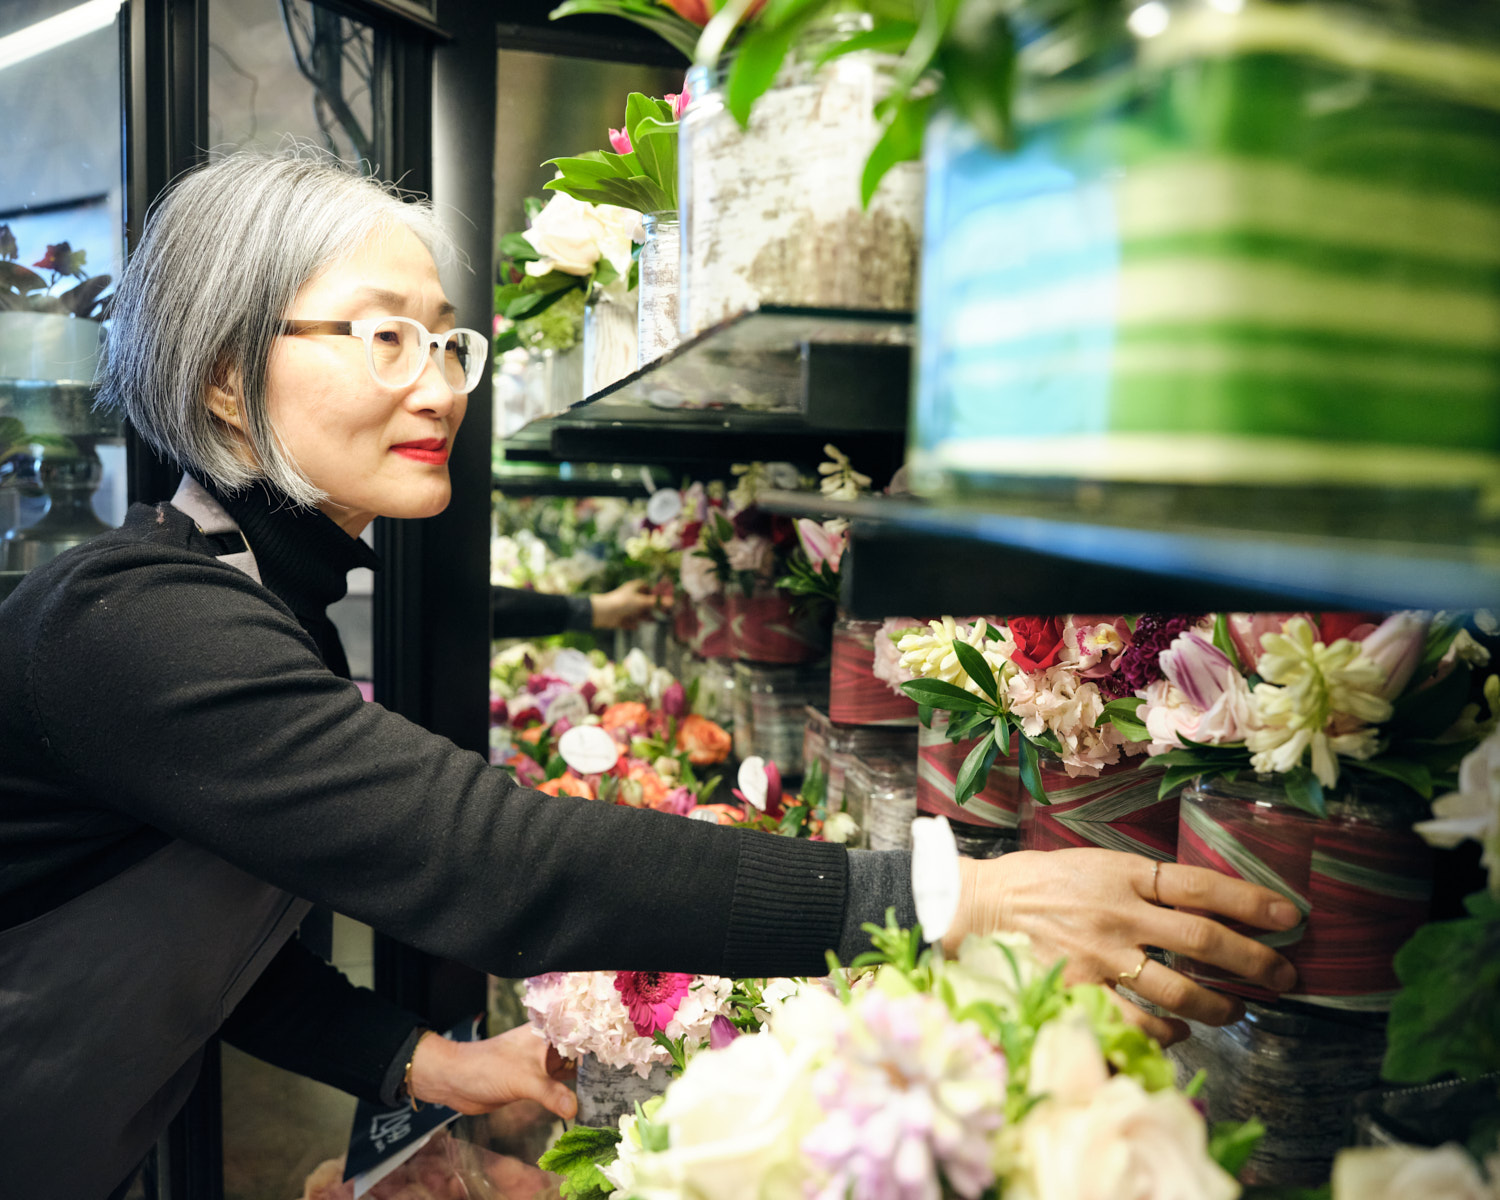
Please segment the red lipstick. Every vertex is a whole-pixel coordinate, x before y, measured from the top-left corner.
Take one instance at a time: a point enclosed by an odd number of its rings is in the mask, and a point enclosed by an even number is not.
[[[448,460],[447,438],[427,438],[391,446],[392,451],[419,462],[437,465],[444,465]]]

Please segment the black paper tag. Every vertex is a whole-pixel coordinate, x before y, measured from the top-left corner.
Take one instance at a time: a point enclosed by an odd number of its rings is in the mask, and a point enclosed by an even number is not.
[[[424,1104],[415,1112],[409,1102],[395,1109],[384,1110],[372,1103],[361,1100],[357,1106],[347,1152],[345,1182],[370,1172],[422,1141],[427,1136],[461,1114],[445,1106]],[[480,1014],[469,1021],[462,1022],[444,1035],[451,1040],[469,1043],[485,1038],[485,1014]]]

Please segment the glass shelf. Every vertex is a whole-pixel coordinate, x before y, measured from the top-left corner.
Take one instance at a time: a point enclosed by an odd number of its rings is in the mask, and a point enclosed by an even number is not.
[[[856,617],[1004,612],[1243,610],[1413,608],[1463,610],[1500,605],[1500,540],[1478,536],[1451,544],[1371,537],[1315,535],[1181,524],[1153,528],[1111,524],[1094,514],[1025,509],[981,510],[878,497],[843,504],[800,493],[773,493],[760,502],[776,513],[849,519],[853,546],[845,577],[845,606]]]

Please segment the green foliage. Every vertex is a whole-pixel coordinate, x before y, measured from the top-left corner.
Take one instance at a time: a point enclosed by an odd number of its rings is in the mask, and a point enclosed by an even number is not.
[[[607,1200],[614,1188],[599,1168],[613,1162],[618,1155],[618,1145],[622,1136],[618,1128],[594,1128],[576,1125],[563,1133],[552,1147],[537,1160],[539,1168],[562,1176],[561,1195],[572,1200]]]
[[[1209,1141],[1209,1155],[1231,1176],[1238,1176],[1266,1131],[1265,1126],[1258,1120],[1253,1118],[1244,1122],[1218,1122],[1211,1127]]]
[[[548,190],[561,191],[587,203],[616,205],[645,213],[677,210],[677,124],[669,102],[632,92],[627,99],[624,127],[633,149],[624,155],[608,151],[589,151],[577,156],[549,160],[542,165],[553,166],[561,175],[543,186]]]
[[[667,7],[648,0],[568,0],[551,12],[548,17],[553,20],[580,14],[599,14],[616,16],[632,22],[661,37],[681,53],[686,60],[692,59],[699,35],[699,28]]]
[[[808,597],[836,604],[840,597],[841,578],[825,561],[815,570],[803,550],[799,547],[788,556],[786,563],[786,574],[776,580],[774,586],[797,596]]]
[[[1107,723],[1112,724],[1123,735],[1132,741],[1150,741],[1150,734],[1138,716],[1139,709],[1144,704],[1144,700],[1138,697],[1131,696],[1110,701],[1104,706],[1096,723],[1096,727],[1102,727]]]
[[[1212,639],[1213,645],[1228,657],[1237,672],[1244,674],[1244,666],[1237,649],[1229,633],[1227,614],[1221,612],[1216,614]]]
[[[1387,1050],[1381,1073],[1390,1082],[1423,1083],[1450,1072],[1469,1079],[1500,1068],[1500,899],[1487,891],[1468,897],[1465,918],[1432,923],[1420,928],[1395,956],[1395,970],[1404,987],[1392,1005],[1387,1031]]]
[[[653,1042],[666,1050],[671,1060],[671,1072],[675,1075],[680,1075],[685,1069],[687,1060],[686,1035],[681,1036],[675,1040],[668,1038],[663,1031],[658,1030],[653,1035]]]
[[[902,690],[911,698],[921,704],[951,712],[985,712],[994,715],[999,710],[993,701],[974,696],[956,685],[939,680],[917,679],[901,683]]]
[[[986,786],[990,769],[999,753],[995,733],[992,728],[968,754],[957,775],[955,795],[957,803],[964,804]]]

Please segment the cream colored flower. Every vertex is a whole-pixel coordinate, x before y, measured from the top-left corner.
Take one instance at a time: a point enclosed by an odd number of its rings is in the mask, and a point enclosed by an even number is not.
[[[633,235],[640,223],[640,214],[636,211],[609,205],[592,205],[557,191],[522,235],[540,255],[539,260],[525,264],[527,275],[543,276],[555,270],[583,277],[593,271],[602,256],[622,278],[629,272]]]
[[[983,690],[967,676],[953,648],[954,641],[962,641],[979,651],[993,671],[1003,693],[1004,681],[1015,671],[1008,660],[1013,644],[1007,631],[1001,630],[1001,640],[991,641],[984,636],[985,622],[979,621],[969,625],[960,625],[950,615],[929,622],[925,630],[919,627],[904,632],[896,643],[901,655],[900,666],[914,677],[937,679],[963,688],[975,696],[984,696]]]
[[[1019,1170],[1006,1181],[1005,1200],[1118,1200],[1123,1197],[1149,1197],[1153,1200],[1232,1200],[1240,1194],[1238,1183],[1209,1157],[1204,1120],[1185,1097],[1171,1088],[1149,1093],[1132,1077],[1118,1074],[1093,1091],[1086,1103],[1069,1104],[1053,1098],[1039,1102],[1020,1124],[1012,1143],[1018,1143]]]
[[[1379,749],[1378,731],[1368,727],[1390,719],[1393,707],[1379,695],[1385,683],[1385,670],[1361,653],[1359,644],[1341,638],[1328,647],[1317,640],[1313,625],[1301,616],[1288,622],[1281,634],[1265,633],[1258,670],[1265,681],[1254,689],[1255,715],[1260,727],[1247,734],[1246,744],[1252,753],[1252,767],[1260,773],[1285,773],[1298,767],[1310,750],[1312,771],[1324,786],[1335,786],[1339,777],[1338,755],[1358,759],[1371,758]]]
[[[820,491],[825,497],[835,500],[856,500],[863,490],[869,489],[872,481],[870,477],[854,470],[848,457],[831,444],[826,444],[823,451],[832,460],[819,464],[818,471],[823,477],[820,483]]]
[[[1438,798],[1433,804],[1434,819],[1418,823],[1414,827],[1417,833],[1434,846],[1448,849],[1466,839],[1478,840],[1483,847],[1482,860],[1489,873],[1489,886],[1493,894],[1500,897],[1500,734],[1493,734],[1463,759],[1459,772],[1459,791]]]
[[[1500,1196],[1500,1181],[1493,1180],[1487,1184],[1472,1160],[1455,1142],[1433,1149],[1403,1145],[1353,1148],[1339,1151],[1333,1167],[1332,1182],[1332,1200],[1443,1200],[1497,1200]]]

